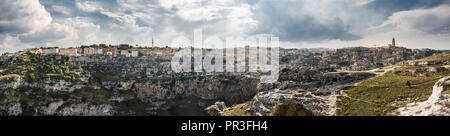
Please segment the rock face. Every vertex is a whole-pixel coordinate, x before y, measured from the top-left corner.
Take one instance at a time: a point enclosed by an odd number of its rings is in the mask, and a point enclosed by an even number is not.
[[[7,111],[9,115],[13,115],[16,116],[22,114],[23,110],[22,112],[21,104],[20,103],[16,103],[11,106],[7,108]]]
[[[137,98],[142,99],[150,98],[155,99],[172,99],[177,97],[181,97],[192,96],[207,100],[219,100],[224,101],[227,103],[238,103],[243,101],[248,100],[256,94],[259,89],[259,79],[253,78],[239,77],[235,77],[223,79],[219,79],[211,76],[209,77],[195,78],[184,80],[169,79],[140,82],[132,81],[125,82],[121,82],[118,84],[106,87],[106,89],[119,90],[131,90],[137,93]]]
[[[79,115],[88,116],[110,116],[114,115],[115,111],[114,111],[112,106],[110,105],[92,105],[82,104],[78,104],[76,105],[72,105],[64,108],[57,113],[58,115],[69,116],[81,116]]]
[[[61,100],[61,101],[54,102],[50,103],[47,107],[43,107],[41,108],[41,112],[46,115],[52,115],[56,114],[58,109],[58,108],[65,102]]]
[[[59,101],[51,103],[46,107],[42,107],[40,112],[44,115],[51,115],[72,116],[110,116],[114,115],[116,111],[115,111],[111,105],[98,105],[78,104],[72,105],[64,107],[61,106],[64,104],[64,101]]]
[[[428,99],[427,101],[415,103],[411,103],[404,107],[398,109],[399,113],[399,115],[406,116],[449,116],[450,114],[450,98],[448,94],[442,94],[442,92],[446,90],[446,88],[450,83],[450,76],[446,76],[448,77],[441,78],[433,87],[433,91],[431,95]]]
[[[207,111],[214,115],[220,115],[221,111],[227,110],[226,104],[231,105],[247,101],[252,101],[247,111],[255,115],[263,115],[274,110],[267,105],[282,104],[299,104],[316,115],[333,115],[335,110],[333,106],[336,98],[336,90],[351,85],[356,82],[375,76],[373,73],[361,72],[333,72],[337,69],[346,70],[362,70],[371,69],[383,65],[390,65],[400,61],[426,57],[438,51],[431,50],[413,50],[395,47],[391,48],[368,48],[358,47],[329,51],[291,53],[282,51],[280,65],[288,65],[288,68],[282,69],[277,83],[267,84],[260,84],[259,79],[248,73],[233,75],[194,73],[172,73],[170,66],[170,55],[163,59],[149,56],[135,57],[96,55],[63,57],[58,55],[53,56],[37,55],[35,59],[43,58],[55,67],[62,65],[71,67],[62,67],[57,69],[71,72],[63,72],[53,71],[39,74],[44,78],[37,81],[29,81],[32,72],[27,69],[16,71],[16,67],[8,67],[15,63],[24,68],[30,63],[18,63],[27,60],[25,54],[17,54],[4,57],[0,56],[0,68],[9,68],[9,73],[0,72],[0,75],[16,75],[13,81],[0,81],[0,115],[65,115],[70,116],[87,115],[98,116],[121,115],[157,115],[157,111],[161,109],[172,110],[167,104],[169,100],[174,100],[192,97],[202,100],[215,101],[224,101],[215,104]],[[173,102],[173,105],[185,105],[192,102],[192,105],[206,105],[204,101],[193,101],[187,100],[180,103]],[[438,72],[443,69],[434,69],[430,68],[423,71]],[[63,76],[55,79],[50,79],[49,74]],[[82,76],[64,75],[69,73],[81,73]],[[79,78],[75,80],[59,80],[65,78]],[[38,61],[35,68],[39,68],[42,61]],[[291,63],[299,64],[293,67]],[[416,70],[417,75],[421,72]]]
[[[426,76],[434,73],[438,73],[446,70],[450,70],[450,65],[446,65],[446,66],[428,67],[425,67],[412,70],[406,71],[404,72],[409,72],[414,76]],[[400,72],[402,71],[398,71],[396,72]]]
[[[128,115],[134,115],[134,109],[127,108],[127,104],[131,101],[135,101],[151,106],[143,108],[148,110],[151,115],[157,115],[156,111],[166,108],[166,101],[191,97],[207,101],[224,101],[230,104],[235,104],[250,100],[256,94],[260,88],[259,79],[240,76],[218,78],[213,76],[189,78],[181,80],[176,78],[155,78],[148,80],[110,81],[106,81],[98,83],[84,82],[73,83],[62,80],[51,80],[47,79],[39,82],[29,83],[19,77],[11,81],[0,81],[0,96],[8,96],[4,101],[0,101],[0,115],[22,115],[24,112],[27,115],[55,115],[74,116],[85,115],[93,116]],[[130,112],[121,110],[124,108],[130,110]]]
[[[227,107],[224,102],[219,101],[221,102],[216,102],[212,105],[208,107],[205,109],[209,115],[214,116],[220,116],[224,110],[228,108]]]
[[[269,113],[274,112],[275,109],[265,106],[267,105],[271,106],[279,104],[283,105],[298,104],[302,105],[305,109],[311,112],[315,116],[319,116],[334,115],[335,111],[335,107],[334,106],[336,98],[336,94],[315,94],[309,91],[299,89],[297,90],[289,90],[291,89],[283,90],[276,89],[267,92],[263,92],[259,93],[254,97],[252,101],[252,105],[246,110],[252,113],[252,115],[259,116]]]
[[[246,112],[254,116],[258,116],[269,115],[275,111],[274,105],[301,105],[306,110],[311,112],[315,116],[325,116],[334,115],[336,110],[335,105],[338,94],[337,90],[344,88],[371,77],[375,76],[375,74],[366,72],[336,72],[326,73],[307,71],[297,69],[295,70],[287,69],[289,70],[283,70],[278,83],[270,84],[262,84],[261,91],[254,96]],[[210,106],[213,108],[207,109],[212,115],[223,115],[220,113],[227,111],[227,108],[220,110],[216,105]]]
[[[319,89],[321,91],[334,91],[341,87],[353,82],[363,80],[375,76],[376,74],[369,72],[323,72],[316,70],[311,70],[306,68],[296,67],[291,68],[286,68],[282,70],[280,75],[279,80],[282,85],[280,89],[291,88],[298,88],[306,90],[315,91]]]
[[[79,89],[86,86],[87,85],[78,85],[62,80],[57,80],[45,79],[41,82],[29,83],[25,81],[22,77],[16,77],[18,78],[14,78],[13,81],[8,82],[0,81],[1,82],[0,86],[0,90],[5,90],[10,88],[12,89],[16,89],[22,86],[24,86],[36,88],[41,88],[47,91],[55,91],[72,92],[77,89]]]
[[[412,61],[406,62],[406,64],[414,66],[426,66],[438,64],[450,64],[450,60],[439,60],[437,61],[424,61],[418,62]]]

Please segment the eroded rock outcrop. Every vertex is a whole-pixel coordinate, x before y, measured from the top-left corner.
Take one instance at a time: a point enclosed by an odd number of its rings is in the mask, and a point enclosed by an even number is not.
[[[356,83],[376,75],[376,74],[368,72],[334,72],[324,73],[298,69],[293,71],[288,70],[284,70],[280,78],[279,82],[271,84],[262,84],[260,85],[269,90],[263,90],[255,95],[251,101],[250,104],[246,110],[250,115],[257,116],[272,115],[277,109],[277,105],[299,105],[307,111],[311,112],[312,115],[317,116],[325,116],[334,115],[336,111],[335,105],[338,94],[337,90],[350,86]],[[230,109],[216,110],[219,108],[206,109],[212,114],[217,115],[217,114],[222,115]],[[217,107],[217,103],[216,106],[213,105],[212,107]]]
[[[165,101],[169,101],[175,99],[191,97],[207,101],[224,101],[231,104],[239,103],[250,100],[258,91],[260,87],[259,83],[259,79],[240,76],[232,76],[222,77],[209,76],[205,77],[200,77],[188,78],[181,80],[177,78],[157,78],[136,80],[122,81],[86,82],[69,82],[62,80],[54,80],[46,79],[41,81],[30,83],[18,77],[10,81],[1,81],[0,90],[0,95],[11,95],[10,99],[14,99],[19,105],[15,105],[8,101],[0,102],[0,111],[6,111],[1,115],[21,115],[26,107],[27,115],[67,115],[71,116],[86,115],[105,116],[118,114],[115,109],[124,103],[131,103],[135,104],[139,101],[148,106],[141,108],[150,109],[152,115],[158,115],[154,113],[161,109],[168,109]],[[119,112],[129,115],[134,115],[134,110],[130,109],[131,113],[123,112]],[[114,101],[115,105],[110,104]]]
[[[112,116],[116,112],[111,105],[104,105],[106,104],[98,105],[79,104],[75,104],[77,105],[71,105],[66,107],[62,109],[58,112],[55,114],[66,116],[82,116],[80,115],[87,116]]]
[[[228,108],[225,104],[225,103],[221,101],[217,101],[219,102],[216,102],[212,105],[206,108],[205,109],[209,115],[214,116],[221,116],[226,109],[228,109]]]
[[[237,103],[242,102],[248,100],[256,94],[259,89],[259,80],[254,78],[250,78],[238,77],[228,79],[223,79],[212,77],[206,77],[202,79],[178,80],[174,81],[158,82],[154,82],[134,83],[133,88],[137,93],[139,98],[147,98],[151,97],[159,99],[171,99],[177,97],[190,96],[194,96],[202,99],[211,100],[221,100],[227,103]]]
[[[399,115],[406,116],[449,116],[450,114],[450,98],[448,94],[442,94],[442,92],[446,90],[450,83],[450,76],[449,76],[442,78],[438,81],[436,83],[433,87],[433,90],[431,95],[428,99],[428,100],[423,102],[411,103],[404,107],[398,109]]]
[[[311,112],[315,116],[334,115],[335,110],[334,103],[335,105],[336,95],[334,94],[315,94],[309,91],[299,89],[297,90],[289,90],[291,89],[283,90],[276,89],[271,91],[258,93],[253,99],[252,105],[246,110],[252,113],[252,115],[259,116],[264,115],[268,113],[275,112],[273,106],[278,104],[282,105],[286,105],[297,104],[301,105],[307,110]]]

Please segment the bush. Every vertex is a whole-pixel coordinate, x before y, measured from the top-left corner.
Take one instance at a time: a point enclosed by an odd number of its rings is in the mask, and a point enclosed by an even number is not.
[[[411,87],[411,82],[409,81],[407,81],[406,84],[410,89]]]

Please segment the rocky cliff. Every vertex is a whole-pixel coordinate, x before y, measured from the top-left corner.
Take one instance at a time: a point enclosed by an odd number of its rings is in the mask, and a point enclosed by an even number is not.
[[[221,116],[232,115],[247,115],[262,116],[266,115],[271,116],[279,116],[300,115],[304,115],[325,116],[334,115],[336,110],[335,105],[338,94],[338,90],[352,85],[368,78],[375,76],[375,73],[365,72],[342,72],[322,73],[317,71],[303,70],[298,69],[294,70],[290,69],[284,69],[280,77],[279,82],[272,85],[264,85],[272,87],[257,93],[250,102],[246,102],[245,109],[236,106],[227,108],[223,108],[220,102],[210,106],[206,109],[210,115],[217,115]]]
[[[129,112],[119,111],[123,107],[122,102],[138,101],[152,106],[146,108],[154,108],[150,111],[156,115],[158,110],[165,106],[166,101],[191,97],[201,100],[208,101],[225,101],[228,103],[239,103],[249,100],[257,93],[259,84],[259,79],[240,77],[219,78],[211,77],[199,77],[181,80],[165,78],[161,79],[120,81],[106,81],[98,83],[75,83],[59,80],[46,79],[38,82],[31,83],[26,82],[23,78],[19,77],[6,81],[0,81],[0,95],[2,96],[0,100],[0,114],[5,115],[115,115]],[[133,109],[126,108],[132,111]]]

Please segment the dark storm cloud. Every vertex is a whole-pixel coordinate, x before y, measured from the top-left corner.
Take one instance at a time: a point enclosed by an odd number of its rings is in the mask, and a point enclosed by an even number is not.
[[[304,11],[312,2],[306,0],[292,1],[288,0],[284,1],[258,0],[246,0],[245,2],[259,7],[254,11],[254,18],[261,23],[255,30],[250,31],[250,34],[270,33],[280,37],[283,40],[294,42],[316,42],[326,40],[339,40],[348,41],[357,40],[363,37],[364,35],[373,33],[368,30],[369,27],[380,25],[390,16],[395,12],[402,11],[431,8],[446,4],[450,4],[448,0],[375,0],[363,5],[347,6],[352,2],[344,1],[338,1],[326,2],[318,1],[319,5],[333,3],[335,7],[328,9],[319,9]],[[427,32],[435,32],[437,33],[448,32],[448,23],[438,22],[443,28],[430,27],[430,28],[421,26],[427,23],[424,17],[424,21],[415,25],[418,29],[422,29]],[[322,12],[336,12],[336,15],[327,16],[326,20],[320,20],[320,16]],[[433,15],[425,18],[433,19]],[[338,7],[338,10],[330,9]],[[339,7],[345,8],[340,10]]]
[[[254,36],[260,34],[272,34],[279,37],[281,42],[289,42],[293,44],[306,43],[326,43],[330,40],[343,41],[354,41],[382,33],[395,31],[399,28],[423,32],[427,34],[449,34],[450,18],[447,13],[441,11],[450,9],[446,7],[433,11],[424,11],[420,14],[416,14],[421,9],[428,10],[450,4],[450,0],[315,0],[199,0],[185,2],[177,1],[149,0],[22,0],[0,0],[0,46],[12,43],[41,44],[45,42],[49,45],[76,41],[73,43],[90,44],[98,42],[117,43],[132,43],[137,40],[148,42],[152,36],[165,38],[168,42],[176,36],[183,36],[192,37],[194,29],[203,28],[204,36]],[[395,15],[406,11],[412,11],[407,13]]]
[[[450,25],[450,17],[441,18],[437,16],[429,14],[421,16],[422,19],[414,22],[413,22],[412,26],[417,29],[431,34],[448,34],[450,33],[449,29]],[[430,20],[434,20],[435,21],[430,21]]]
[[[251,34],[258,34],[269,33],[280,37],[280,39],[287,41],[295,42],[302,41],[306,42],[338,39],[341,40],[356,40],[362,37],[352,34],[349,31],[350,25],[344,23],[340,18],[336,17],[327,20],[327,22],[322,22],[313,17],[313,14],[305,14],[300,12],[307,12],[303,9],[305,3],[301,1],[259,1],[258,6],[260,7],[254,11],[255,15],[255,19],[261,23],[256,30],[252,31],[251,30]]]
[[[438,6],[443,4],[447,4],[448,0],[374,0],[374,1],[366,5],[367,8],[371,8],[387,17],[388,16],[392,15],[392,13],[400,11],[404,11],[408,10],[424,8],[430,8]]]
[[[108,23],[118,23],[114,19],[107,16],[103,14],[99,11],[91,12],[86,12],[82,11],[79,7],[76,6],[77,2],[81,2],[90,1],[88,0],[40,0],[41,4],[45,6],[45,7],[51,14],[53,18],[58,19],[63,19],[75,17],[87,17],[91,19],[96,24],[100,25],[102,29],[106,29]],[[118,7],[116,0],[92,0],[92,2],[100,3],[99,4],[100,7],[96,7],[99,8],[105,8],[113,10],[117,9]],[[69,13],[70,14],[66,14],[60,13],[62,12],[57,9],[62,8],[62,10],[68,11]],[[57,7],[59,8],[54,8]]]
[[[381,13],[386,17],[393,15],[393,13],[401,11],[405,11],[417,9],[428,9],[444,5],[450,5],[450,0],[377,0],[368,4],[366,7],[373,9]],[[440,14],[430,14],[416,15],[415,20],[407,20],[411,18],[411,17],[405,19],[404,21],[409,21],[407,23],[411,24],[412,27],[418,30],[432,34],[448,34],[450,25],[450,18],[447,16],[442,16],[442,14],[449,14],[444,11]]]

